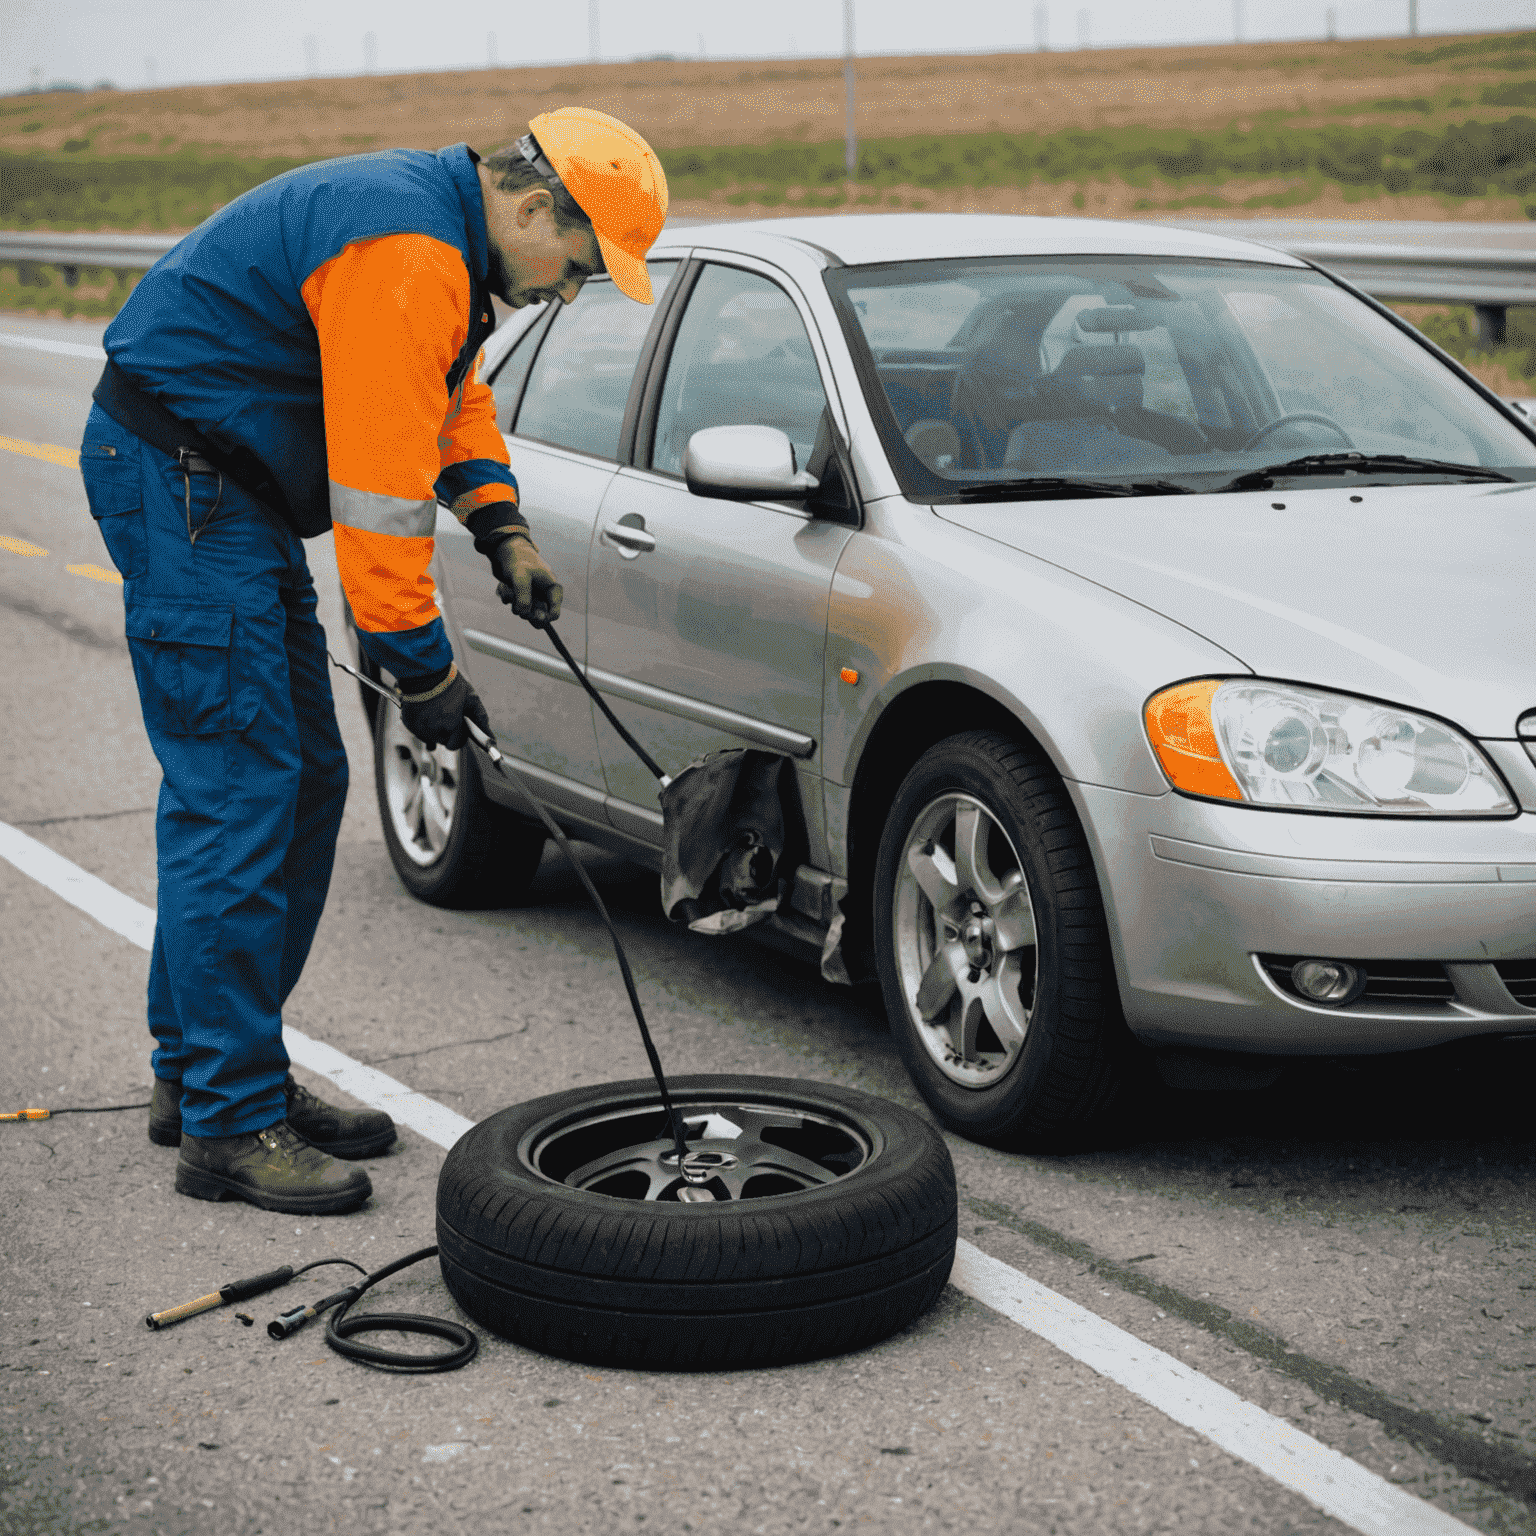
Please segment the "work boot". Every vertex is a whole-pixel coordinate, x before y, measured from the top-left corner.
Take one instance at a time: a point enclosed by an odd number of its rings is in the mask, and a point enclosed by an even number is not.
[[[180,1145],[182,1135],[180,1106],[181,1084],[155,1078],[149,1110],[148,1131],[149,1139],[157,1145],[174,1147]]]
[[[284,1084],[288,1123],[302,1136],[320,1150],[334,1157],[358,1160],[378,1155],[395,1142],[397,1133],[392,1117],[380,1110],[348,1111],[327,1104],[296,1082],[290,1072]]]
[[[297,1084],[290,1073],[284,1083],[288,1122],[305,1139],[331,1156],[357,1161],[380,1154],[395,1142],[397,1133],[390,1115],[378,1110],[348,1111],[331,1106]],[[149,1138],[158,1145],[177,1146],[181,1143],[180,1085],[156,1078],[149,1113]]]
[[[363,1169],[347,1168],[303,1138],[286,1121],[260,1131],[231,1137],[200,1137],[184,1134],[174,1182],[177,1192],[204,1200],[242,1199],[267,1210],[300,1215],[327,1214],[352,1209],[372,1195],[371,1182]]]

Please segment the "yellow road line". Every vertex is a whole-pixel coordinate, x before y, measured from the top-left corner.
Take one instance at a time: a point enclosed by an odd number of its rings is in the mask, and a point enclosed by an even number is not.
[[[16,555],[30,557],[46,556],[49,551],[20,537],[8,535],[0,535],[0,547]]]
[[[87,563],[66,565],[66,569],[69,573],[95,580],[119,585],[123,585],[123,578],[115,571],[106,569],[94,564]]]
[[[34,443],[0,435],[0,449],[35,458],[67,468],[78,468],[79,460],[78,450],[45,443]]]

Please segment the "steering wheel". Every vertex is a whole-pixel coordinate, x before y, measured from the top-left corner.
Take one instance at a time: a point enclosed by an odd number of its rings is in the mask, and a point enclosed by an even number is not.
[[[1320,424],[1335,432],[1349,449],[1353,449],[1353,444],[1347,433],[1330,417],[1320,412],[1298,411],[1285,414],[1262,428],[1237,450],[1246,453],[1283,426],[1296,422],[1311,422]]]

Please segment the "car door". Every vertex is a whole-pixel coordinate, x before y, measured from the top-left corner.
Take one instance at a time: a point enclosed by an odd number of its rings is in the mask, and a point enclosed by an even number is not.
[[[748,744],[791,755],[799,763],[813,851],[821,844],[818,740],[822,706],[822,664],[832,574],[855,520],[846,507],[816,509],[803,503],[737,503],[691,495],[682,479],[682,455],[693,432],[733,424],[770,425],[787,432],[802,468],[825,458],[832,419],[812,324],[783,282],[743,258],[742,266],[705,262],[658,347],[659,386],[653,379],[639,423],[634,465],[621,469],[606,488],[591,558],[588,597],[588,655],[594,678],[614,701],[616,711],[652,755],[672,773],[711,750]],[[621,831],[659,846],[662,829],[657,784],[605,719],[597,720],[597,731],[612,821]]]
[[[606,486],[616,471],[620,438],[635,368],[656,309],[630,301],[606,278],[586,283],[575,301],[525,333],[490,380],[525,515],[540,551],[564,586],[560,636],[579,659],[585,650],[587,563],[596,518]],[[452,542],[452,604],[472,681],[484,701],[500,745],[509,756],[520,759],[550,805],[602,825],[605,789],[590,705],[547,639],[499,601],[488,567],[466,536]],[[677,263],[651,262],[652,284],[660,295]]]

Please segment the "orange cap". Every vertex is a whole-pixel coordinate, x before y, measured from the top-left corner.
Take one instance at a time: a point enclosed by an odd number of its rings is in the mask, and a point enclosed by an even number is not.
[[[648,143],[621,121],[593,109],[567,107],[539,115],[528,124],[545,156],[574,200],[590,218],[607,269],[622,293],[642,303],[653,303],[653,292],[644,257],[661,232],[668,210],[668,189],[662,166]]]

